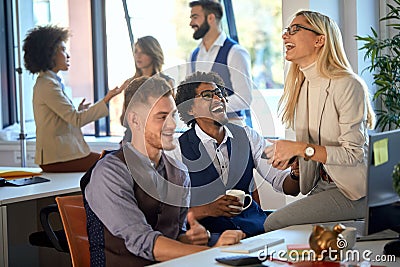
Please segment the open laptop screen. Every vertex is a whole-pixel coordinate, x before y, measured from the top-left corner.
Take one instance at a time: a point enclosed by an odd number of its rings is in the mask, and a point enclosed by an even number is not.
[[[400,129],[377,133],[370,133],[369,138],[368,172],[367,183],[367,207],[365,223],[365,234],[370,235],[388,229],[394,230],[400,226],[400,197],[395,191],[393,185],[392,173],[395,165],[400,163]]]

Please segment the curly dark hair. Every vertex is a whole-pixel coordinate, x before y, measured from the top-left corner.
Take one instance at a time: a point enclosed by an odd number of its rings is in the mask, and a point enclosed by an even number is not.
[[[26,69],[33,74],[37,73],[41,71],[46,71],[52,69],[55,65],[54,59],[59,45],[62,41],[66,42],[69,38],[70,34],[68,29],[52,25],[48,25],[46,26],[38,26],[30,30],[27,34],[24,40],[23,48],[24,54],[24,64]]]
[[[225,89],[225,85],[221,77],[217,73],[213,72],[203,72],[197,71],[191,75],[186,77],[186,79],[180,83],[180,84],[177,88],[177,92],[175,97],[175,101],[178,111],[181,120],[189,126],[193,128],[196,122],[194,116],[187,113],[191,110],[196,93],[196,89],[200,86],[201,83],[214,83],[224,91]]]

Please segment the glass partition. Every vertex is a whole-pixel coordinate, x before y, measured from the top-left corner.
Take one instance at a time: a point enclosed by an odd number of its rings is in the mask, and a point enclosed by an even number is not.
[[[189,0],[149,0],[145,1],[137,0],[126,0],[127,10],[129,17],[127,22],[124,11],[123,1],[106,0],[107,45],[108,57],[108,69],[109,87],[112,88],[122,83],[125,79],[134,75],[135,69],[132,50],[129,36],[127,23],[130,23],[134,42],[139,38],[150,34],[159,41],[164,52],[165,62],[163,69],[167,72],[172,68],[177,68],[178,81],[183,79],[186,72],[183,68],[189,57],[190,52],[197,46],[199,41],[195,41],[192,37],[193,31],[189,25],[190,19],[190,13]],[[281,93],[283,81],[283,66],[281,32],[282,28],[281,0],[267,1],[260,0],[244,1],[233,1],[232,4],[240,43],[250,52],[252,63],[252,73],[256,88],[263,89],[275,89],[268,92],[272,97],[275,106]],[[111,135],[121,135],[124,129],[121,125],[119,119],[121,112],[123,100],[122,95],[113,99],[110,104]],[[227,23],[227,17],[225,11],[222,23],[225,32],[229,34]],[[220,1],[223,5],[227,1]]]

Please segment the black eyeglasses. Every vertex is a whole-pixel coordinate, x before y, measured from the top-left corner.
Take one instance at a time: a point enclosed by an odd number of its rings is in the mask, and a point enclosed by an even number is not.
[[[306,30],[310,31],[318,35],[320,35],[322,34],[312,29],[299,24],[294,24],[288,27],[283,29],[282,35],[285,35],[287,32],[289,35],[293,35],[297,33],[300,29],[300,28]]]
[[[201,97],[206,100],[212,100],[215,94],[216,95],[221,99],[226,97],[226,94],[224,89],[218,88],[213,89],[215,90],[205,90],[203,91],[199,94],[195,95],[195,97]]]

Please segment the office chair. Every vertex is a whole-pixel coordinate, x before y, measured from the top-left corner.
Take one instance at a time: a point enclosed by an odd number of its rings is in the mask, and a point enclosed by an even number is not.
[[[50,214],[56,213],[59,214],[57,204],[51,204],[42,208],[40,211],[40,220],[42,227],[44,231],[35,232],[29,235],[29,243],[34,246],[43,247],[54,248],[58,251],[62,252],[69,253],[68,245],[65,233],[63,229],[54,230],[52,225],[51,225],[49,220]]]
[[[88,237],[86,227],[86,214],[83,202],[83,198],[82,195],[76,195],[72,196],[68,196],[56,197],[56,200],[61,217],[67,239],[73,267],[81,267],[90,266],[90,257]]]

